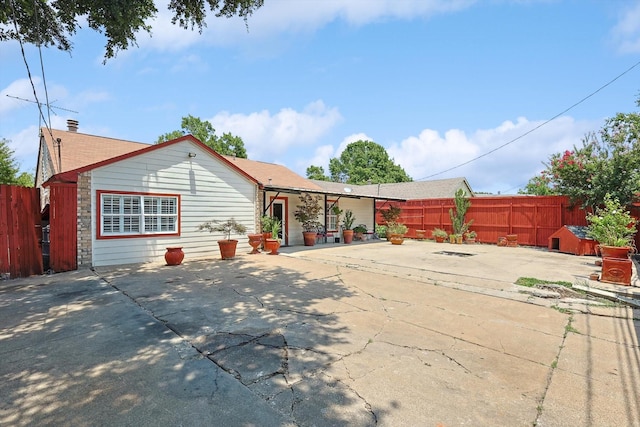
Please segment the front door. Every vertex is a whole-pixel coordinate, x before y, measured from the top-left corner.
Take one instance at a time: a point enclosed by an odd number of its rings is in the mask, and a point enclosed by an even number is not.
[[[282,225],[281,230],[278,237],[281,239],[282,245],[287,245],[287,234],[286,213],[286,205],[285,200],[281,199],[274,199],[272,206],[272,217],[276,217],[280,220]]]

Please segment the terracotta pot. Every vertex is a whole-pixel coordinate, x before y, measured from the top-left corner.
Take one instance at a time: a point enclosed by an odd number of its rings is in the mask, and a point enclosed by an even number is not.
[[[621,285],[629,286],[631,284],[632,268],[633,261],[626,259],[607,258],[603,258],[602,273],[600,281]]]
[[[389,239],[392,244],[396,245],[400,245],[403,243],[404,239],[404,235],[402,234],[391,234]]]
[[[236,254],[236,249],[238,241],[236,240],[219,240],[218,243],[220,251],[221,257],[224,260],[229,259],[233,259]]]
[[[420,240],[422,240],[424,239],[426,234],[426,230],[416,230],[416,238]]]
[[[504,237],[498,237],[497,246],[499,246],[503,247],[507,246],[507,239]]]
[[[267,254],[272,255],[277,255],[279,254],[278,250],[280,246],[280,241],[277,239],[274,239],[270,238],[266,240],[265,249],[270,252]]]
[[[506,246],[511,247],[517,247],[518,245],[518,235],[516,234],[510,234],[506,236]]]
[[[181,247],[167,247],[166,250],[167,251],[164,256],[166,261],[167,265],[171,266],[180,265],[184,258],[184,253]]]
[[[435,236],[435,239],[437,243],[443,243],[445,241],[445,237],[441,236]]]
[[[262,242],[262,234],[249,234],[248,237],[250,246],[252,247],[252,252],[251,250],[250,254],[257,254],[259,253],[258,248],[261,244]]]
[[[355,233],[354,231],[354,239],[358,241],[364,241],[363,234],[362,232]]]
[[[603,260],[604,258],[627,259],[629,254],[630,248],[626,246],[624,247],[620,247],[601,245],[599,247]]]
[[[343,239],[345,244],[349,244],[352,242],[354,233],[353,230],[343,230]]]
[[[316,242],[317,234],[317,232],[303,232],[304,241],[304,245],[307,246],[314,246]]]
[[[272,233],[270,232],[263,232],[262,235],[262,249],[265,249],[266,251],[266,240],[272,237]]]

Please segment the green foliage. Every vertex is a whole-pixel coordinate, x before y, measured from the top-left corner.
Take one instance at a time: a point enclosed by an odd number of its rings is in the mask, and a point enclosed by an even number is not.
[[[434,228],[432,231],[432,235],[435,239],[436,237],[447,238],[448,236],[448,235],[447,231],[441,228]]]
[[[72,49],[71,38],[82,25],[105,35],[106,40],[104,61],[116,56],[117,52],[137,45],[136,37],[143,31],[151,33],[151,26],[147,23],[157,16],[157,11],[153,0],[130,0],[125,1],[102,0],[50,1],[39,0],[13,0],[0,2],[0,41],[21,39],[26,42],[47,47],[54,46],[69,53]],[[181,28],[193,30],[196,26],[200,33],[206,25],[207,8],[217,17],[227,17],[240,16],[246,20],[252,13],[263,5],[264,0],[209,0],[203,1],[173,0],[168,3],[168,8],[172,14],[171,24],[178,24]]]
[[[385,209],[380,209],[379,211],[387,227],[391,226],[396,224],[402,212],[401,208],[393,205],[389,205],[389,208]]]
[[[587,235],[595,240],[602,245],[619,247],[630,246],[636,231],[636,225],[637,221],[623,208],[618,200],[608,194],[605,195],[604,206],[596,208],[595,213],[590,213],[587,215],[588,227]]]
[[[360,224],[353,228],[354,233],[365,233],[367,232],[367,228],[365,224]]]
[[[330,181],[329,177],[325,175],[324,167],[320,166],[316,166],[312,165],[306,169],[306,176],[308,179],[324,181]]]
[[[300,204],[295,207],[297,208],[294,212],[294,216],[301,224],[304,232],[317,231],[322,225],[322,223],[318,221],[318,217],[323,210],[321,203],[322,197],[319,195],[312,195],[308,193],[303,193],[300,197]]]
[[[281,230],[282,226],[281,220],[280,219],[276,217],[272,217],[271,227],[271,231],[272,237],[270,238],[280,241],[279,234]]]
[[[260,220],[261,224],[261,228],[263,232],[267,233],[271,231],[272,226],[273,222],[273,218],[267,215],[263,215]]]
[[[340,182],[354,184],[408,182],[412,180],[401,167],[395,164],[383,147],[375,142],[360,140],[349,144],[341,154],[339,158],[331,158],[329,162],[330,180],[334,182]],[[312,166],[314,172],[322,170],[324,176],[324,170],[320,167]]]
[[[458,235],[463,235],[468,229],[473,222],[473,219],[466,224],[465,219],[466,213],[471,204],[470,199],[467,197],[464,189],[461,188],[456,191],[454,198],[454,203],[455,209],[449,209],[449,214],[452,222],[453,234]]]
[[[538,285],[556,284],[559,285],[564,286],[568,288],[572,288],[572,283],[565,281],[550,281],[541,279],[526,277],[521,277],[516,280],[515,284],[518,285],[528,287],[534,287]]]
[[[408,229],[409,228],[405,225],[400,223],[395,223],[387,227],[387,234],[401,234],[403,235],[407,233]]]
[[[355,222],[355,217],[352,211],[350,210],[346,210],[345,213],[343,222],[343,226],[345,230],[351,230],[353,226],[354,220]]]
[[[33,188],[35,179],[31,173],[24,172],[19,175],[19,164],[13,156],[14,152],[9,146],[9,140],[2,138],[0,141],[0,184],[19,185]]]
[[[376,223],[375,229],[375,233],[380,237],[386,237],[387,227],[386,225],[377,225]]]
[[[198,229],[201,231],[206,230],[211,233],[216,232],[223,233],[227,239],[224,240],[231,240],[231,233],[238,234],[242,234],[246,232],[246,226],[238,222],[233,218],[231,218],[224,221],[215,220],[211,220],[206,222],[199,225]]]
[[[624,205],[628,205],[635,200],[640,189],[640,113],[619,113],[608,119],[602,129],[597,133],[589,133],[584,137],[582,146],[551,155],[540,177],[533,177],[525,189],[526,194],[559,194],[568,196],[573,204],[580,204],[584,207],[595,207],[603,204],[606,193]],[[635,103],[640,107],[640,96]]]
[[[162,143],[174,139],[190,134],[220,154],[227,155],[232,155],[241,158],[247,158],[246,150],[242,139],[229,133],[225,133],[219,138],[215,133],[215,129],[209,121],[205,121],[193,116],[189,115],[182,118],[181,126],[182,130],[175,130],[158,137],[156,144]]]

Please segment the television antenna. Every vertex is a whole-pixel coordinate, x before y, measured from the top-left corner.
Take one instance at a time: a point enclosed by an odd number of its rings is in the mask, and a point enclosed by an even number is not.
[[[7,97],[19,100],[26,102],[37,104],[39,107],[44,106],[46,105],[47,109],[54,113],[54,115],[56,115],[55,111],[52,110],[56,109],[74,113],[79,114],[79,112],[72,110],[56,106],[50,105],[55,102],[57,101],[52,101],[52,103],[47,103],[47,104],[27,99],[19,97],[6,94]]]

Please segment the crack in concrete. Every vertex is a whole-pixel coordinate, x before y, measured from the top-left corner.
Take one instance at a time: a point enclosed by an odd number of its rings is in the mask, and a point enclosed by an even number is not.
[[[544,390],[541,397],[538,402],[536,418],[532,424],[533,426],[539,425],[541,417],[543,413],[544,403],[549,389],[551,385],[552,379],[556,369],[557,369],[557,364],[560,358],[561,353],[565,345],[565,342],[569,333],[572,329],[571,330],[571,325],[573,321],[573,316],[574,315],[570,314],[564,329],[564,333],[556,355],[553,362],[551,364],[547,377],[547,379]]]

